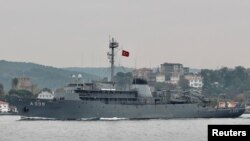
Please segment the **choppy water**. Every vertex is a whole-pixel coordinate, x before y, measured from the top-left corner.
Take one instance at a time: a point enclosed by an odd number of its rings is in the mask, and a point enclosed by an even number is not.
[[[108,120],[108,119],[97,121],[67,121],[45,120],[35,120],[30,121],[24,120],[18,120],[21,118],[18,116],[0,116],[0,140],[3,141],[207,141],[207,124],[250,124],[250,114],[246,114],[238,118],[230,119],[232,118],[220,119],[179,119],[157,120]]]

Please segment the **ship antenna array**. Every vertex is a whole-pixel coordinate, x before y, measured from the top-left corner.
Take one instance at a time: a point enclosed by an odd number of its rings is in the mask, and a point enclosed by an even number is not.
[[[110,77],[111,81],[113,81],[114,73],[114,61],[115,63],[114,56],[115,56],[114,51],[115,48],[118,48],[119,45],[118,42],[115,41],[114,38],[112,38],[109,43],[109,47],[111,50],[111,54],[109,51],[108,55],[110,60],[111,66],[111,79]]]

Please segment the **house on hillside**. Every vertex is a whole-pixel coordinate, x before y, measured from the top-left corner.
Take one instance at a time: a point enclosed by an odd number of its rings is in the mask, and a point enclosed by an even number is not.
[[[53,99],[54,98],[54,94],[47,91],[41,91],[38,95],[38,97],[36,98],[41,99]]]
[[[9,112],[10,108],[9,110],[9,104],[7,102],[1,101],[0,102],[0,113],[5,113]]]
[[[204,84],[203,85],[203,80],[202,76],[195,74],[189,74],[191,75],[186,75],[185,78],[186,79],[189,81],[189,86],[193,88],[196,88],[201,89],[202,88]]]

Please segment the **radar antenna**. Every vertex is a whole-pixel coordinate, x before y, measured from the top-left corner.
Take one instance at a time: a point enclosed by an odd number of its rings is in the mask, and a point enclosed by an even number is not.
[[[113,37],[109,43],[109,47],[111,50],[112,51],[108,53],[108,55],[111,65],[111,79],[110,77],[111,81],[113,81],[114,73],[114,61],[115,63],[114,56],[115,56],[114,51],[115,48],[118,48],[119,45],[118,42],[115,41]]]

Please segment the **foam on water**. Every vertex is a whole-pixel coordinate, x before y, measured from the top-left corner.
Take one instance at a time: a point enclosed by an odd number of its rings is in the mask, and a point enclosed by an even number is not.
[[[20,120],[57,120],[55,118],[51,118],[39,117],[27,117],[21,116]]]
[[[85,121],[91,121],[95,120],[108,121],[115,121],[124,120],[128,120],[128,118],[120,118],[116,117],[108,118],[101,117],[103,118],[88,118],[74,119],[65,119],[68,120]],[[38,117],[28,117],[22,116],[21,115],[20,120],[61,120],[59,119],[52,118]]]
[[[124,120],[128,120],[128,118],[123,118],[113,117],[111,118],[100,118],[100,120],[109,121],[113,121]]]

